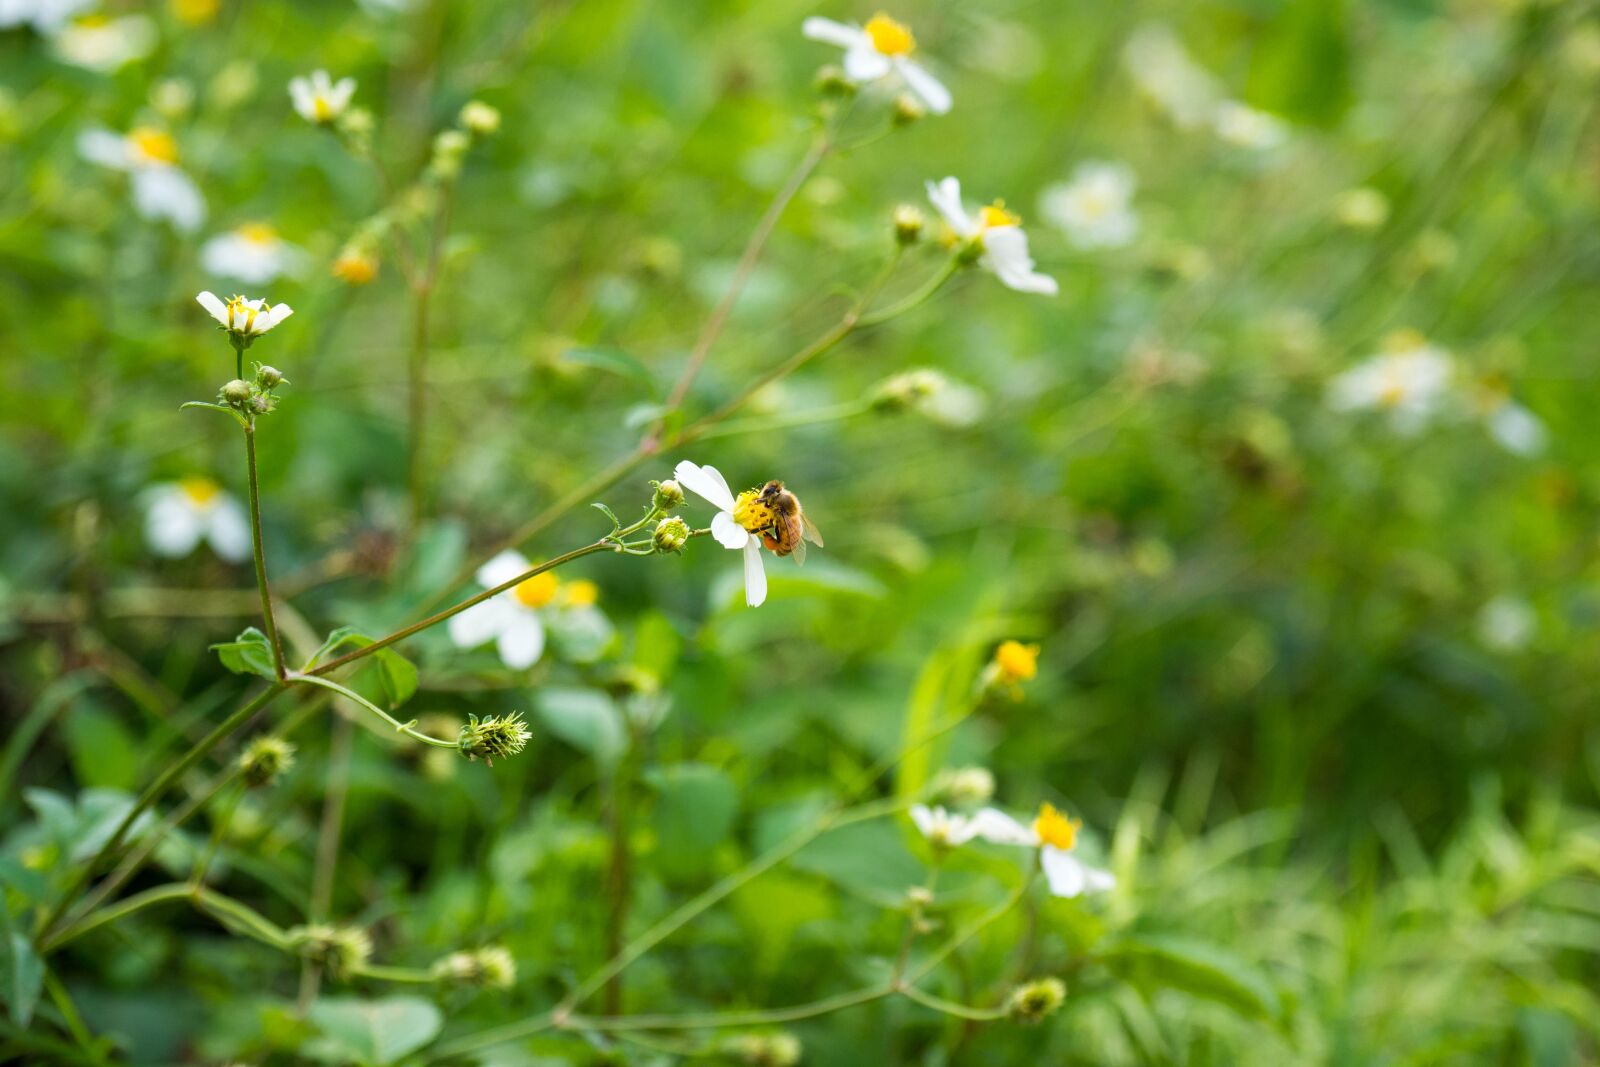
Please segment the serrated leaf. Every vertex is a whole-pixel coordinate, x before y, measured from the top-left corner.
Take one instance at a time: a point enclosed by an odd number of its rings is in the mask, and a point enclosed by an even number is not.
[[[388,1065],[423,1047],[438,1034],[443,1021],[439,1008],[419,997],[395,996],[371,1000],[346,997],[324,997],[311,1007],[310,1017],[342,1055],[363,1064]]]
[[[271,646],[266,636],[255,627],[249,627],[240,633],[234,641],[211,645],[210,649],[217,653],[224,667],[235,674],[255,674],[268,679],[276,680],[276,673]]]

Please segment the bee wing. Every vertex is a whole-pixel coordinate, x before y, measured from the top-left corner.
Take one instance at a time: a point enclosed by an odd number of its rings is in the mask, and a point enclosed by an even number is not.
[[[806,559],[806,547],[803,538],[794,543],[791,554],[793,558],[798,566],[803,566]]]
[[[808,539],[820,547],[825,547],[821,532],[803,511],[800,516],[803,530],[803,539]]]

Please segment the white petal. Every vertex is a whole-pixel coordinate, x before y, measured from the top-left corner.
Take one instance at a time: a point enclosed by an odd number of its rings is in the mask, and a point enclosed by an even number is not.
[[[869,82],[885,77],[893,68],[890,58],[878,52],[869,40],[861,46],[849,49],[844,55],[843,64],[846,75],[852,80],[858,82]]]
[[[504,599],[497,597],[473,606],[451,617],[447,622],[447,630],[452,642],[456,647],[466,649],[477,647],[499,636],[512,620],[516,611],[515,606]]]
[[[952,97],[948,89],[923,67],[912,61],[901,58],[895,64],[910,88],[926,105],[935,115],[948,113],[952,105]]]
[[[711,523],[712,537],[726,548],[734,550],[743,549],[751,539],[751,535],[735,521],[730,513],[725,511],[716,513]]]
[[[300,116],[309,120],[315,120],[315,102],[311,85],[305,77],[295,77],[288,83],[288,89],[294,109]]]
[[[805,19],[802,24],[802,34],[809,39],[825,42],[842,48],[849,49],[860,47],[865,40],[870,47],[870,39],[862,29],[844,24],[824,17],[814,16]]]
[[[329,96],[329,104],[336,111],[343,111],[349,103],[357,87],[355,79],[351,77],[344,77],[332,87]]]
[[[1068,852],[1047,845],[1041,848],[1040,857],[1041,865],[1051,893],[1058,897],[1070,898],[1079,896],[1084,890],[1087,880],[1087,868]]]
[[[703,467],[686,460],[679,463],[674,470],[674,478],[685,488],[706,500],[719,509],[731,512],[735,504],[735,497],[725,480],[717,469],[708,465]]]
[[[1035,831],[997,808],[984,807],[971,818],[975,835],[991,842],[1010,845],[1033,846],[1038,844],[1038,836]]]
[[[1515,454],[1523,456],[1531,456],[1540,453],[1545,447],[1548,434],[1542,422],[1526,408],[1512,401],[1507,401],[1499,406],[1489,417],[1488,424],[1491,434],[1500,445]]]
[[[764,601],[767,594],[767,584],[759,542],[752,537],[746,544],[744,550],[744,572],[747,604],[751,607],[759,607]]]
[[[228,323],[228,318],[226,306],[219,298],[209,291],[203,291],[197,295],[197,302],[218,322],[225,327]]]
[[[499,635],[497,646],[500,657],[507,667],[518,670],[529,668],[540,659],[545,643],[544,627],[538,616],[531,611],[519,611],[513,616]]]
[[[530,569],[531,564],[521,553],[511,549],[506,549],[497,554],[481,566],[475,573],[475,580],[486,589],[505,584]]]
[[[985,261],[1004,284],[1017,291],[1054,295],[1058,292],[1058,286],[1054,278],[1036,272],[1028,248],[1026,234],[1017,226],[1002,226],[989,228],[984,234]]]
[[[930,182],[925,183],[929,200],[954,231],[964,237],[971,237],[978,229],[973,220],[968,217],[962,205],[960,181],[954,177],[947,177],[938,183]]]
[[[201,518],[187,502],[181,491],[173,486],[162,486],[151,494],[146,512],[145,533],[151,551],[160,556],[174,558],[185,556],[193,550],[202,536],[204,524]]]
[[[250,557],[252,552],[252,538],[246,511],[240,502],[230,497],[224,497],[217,500],[206,516],[206,537],[213,549],[220,558],[232,562],[240,562]]]
[[[168,220],[181,232],[193,232],[203,222],[205,215],[205,202],[197,186],[180,170],[173,166],[141,167],[132,173],[132,186],[136,208],[143,217]]]
[[[1108,871],[1084,865],[1083,869],[1086,877],[1086,892],[1107,892],[1113,890],[1116,885],[1116,877]]]
[[[934,810],[925,805],[915,804],[909,810],[909,814],[919,831],[926,837],[929,833],[931,828],[935,825],[938,818]]]
[[[97,164],[121,170],[128,170],[132,165],[132,157],[127,138],[103,129],[91,129],[81,132],[77,139],[78,152],[84,159]]]
[[[316,94],[326,97],[330,93],[332,86],[331,77],[325,69],[319,69],[312,72],[310,78],[313,89]]]
[[[269,310],[262,319],[258,319],[258,332],[264,332],[271,329],[282,322],[293,314],[293,310],[286,304],[280,303]]]

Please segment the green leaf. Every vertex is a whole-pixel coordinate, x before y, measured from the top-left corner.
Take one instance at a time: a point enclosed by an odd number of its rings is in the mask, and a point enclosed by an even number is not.
[[[592,507],[601,511],[609,518],[613,526],[613,531],[620,530],[622,525],[612,510],[605,504],[601,502],[596,502],[591,504]]]
[[[1296,121],[1325,127],[1334,125],[1348,108],[1351,100],[1349,35],[1344,0],[1291,0],[1270,23],[1271,28],[1253,48],[1247,98],[1253,104]]]
[[[81,700],[61,721],[75,778],[85,786],[129,790],[138,785],[139,762],[138,749],[133,737],[117,715],[87,700]]]
[[[621,715],[613,700],[605,693],[592,689],[559,687],[542,690],[536,697],[536,707],[541,720],[551,733],[594,758],[603,765],[611,765],[626,750],[627,740]]]
[[[384,647],[368,658],[373,662],[361,666],[350,680],[350,687],[375,702],[385,704],[392,709],[402,704],[416,692],[419,682],[417,668],[412,662],[392,648]],[[341,649],[369,647],[375,640],[355,627],[343,626],[334,630],[307,662],[305,670],[309,671]]]
[[[42,986],[44,971],[43,965],[26,936],[19,931],[11,929],[12,924],[8,914],[5,918],[4,936],[0,938],[0,994],[12,1019],[24,1029],[30,1025]]]
[[[653,392],[655,387],[655,379],[648,366],[628,353],[616,348],[585,347],[569,349],[561,353],[561,359],[565,362],[610,372],[634,381]]]
[[[235,674],[254,674],[276,681],[276,673],[271,646],[266,636],[254,626],[243,630],[234,641],[210,646],[211,650],[217,653],[224,667]]]
[[[670,875],[690,875],[703,870],[712,850],[726,839],[733,826],[738,808],[738,792],[733,782],[722,770],[706,764],[682,763],[648,770],[643,778],[658,792],[653,819],[658,845],[658,865]]]
[[[438,1034],[443,1021],[439,1008],[419,997],[394,996],[381,999],[369,1000],[347,997],[328,997],[318,1000],[311,1008],[310,1017],[340,1054],[364,1064],[383,1065],[392,1063],[424,1046]]]
[[[1269,980],[1258,968],[1219,946],[1178,936],[1148,935],[1119,942],[1104,953],[1106,962],[1126,980],[1146,988],[1171,988],[1224,1005],[1244,1016],[1259,1019],[1276,1019],[1280,1013],[1280,1000]]]

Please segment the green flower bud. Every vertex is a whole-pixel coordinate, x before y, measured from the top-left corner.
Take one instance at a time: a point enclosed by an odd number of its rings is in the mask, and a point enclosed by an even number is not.
[[[292,767],[295,761],[295,749],[293,745],[278,737],[267,735],[255,738],[247,745],[239,756],[239,765],[242,778],[248,787],[258,788],[274,784],[278,778]]]
[[[829,97],[847,98],[855,95],[857,87],[840,66],[829,64],[818,69],[814,82],[815,89],[819,94]]]
[[[918,242],[922,237],[925,225],[925,216],[919,208],[909,204],[902,204],[895,208],[892,217],[895,239],[902,246],[909,246]]]
[[[1051,977],[1024,984],[1014,990],[1008,1002],[1008,1009],[1013,1019],[1028,1024],[1037,1024],[1059,1009],[1064,1002],[1066,991],[1064,983],[1059,979]]]
[[[995,790],[995,777],[986,767],[967,767],[943,771],[934,780],[932,791],[936,799],[957,806],[978,806],[991,799]]]
[[[658,482],[650,482],[654,492],[652,505],[655,510],[662,512],[671,512],[683,504],[685,498],[684,493],[679,483],[673,480]]]
[[[507,989],[514,985],[516,973],[515,961],[507,949],[497,946],[489,946],[476,950],[451,953],[435,962],[430,972],[437,980],[484,988]]]
[[[474,715],[469,715],[469,722],[461,728],[458,740],[459,750],[471,761],[482,757],[490,767],[494,758],[505,758],[521,752],[532,737],[519,712],[504,716],[492,716],[481,719]]]
[[[241,379],[235,379],[225,384],[220,391],[222,399],[230,406],[243,407],[251,398],[253,392],[251,384]]]
[[[312,961],[330,973],[347,978],[371,956],[372,944],[369,935],[360,927],[338,927],[320,923],[293,927],[286,933],[290,948],[301,956]]]
[[[258,367],[256,376],[258,385],[264,389],[271,389],[283,383],[283,374],[274,367],[263,365]]]
[[[926,116],[926,108],[918,99],[908,93],[901,93],[895,100],[892,121],[895,126],[906,126],[916,123]]]
[[[473,100],[463,106],[459,114],[459,120],[462,126],[473,134],[482,137],[491,136],[499,130],[501,123],[501,114],[498,109],[481,101]]]
[[[776,1033],[731,1035],[720,1041],[720,1052],[738,1062],[756,1067],[793,1067],[800,1062],[803,1049],[800,1040],[785,1031]]]
[[[663,520],[655,527],[652,537],[653,545],[658,553],[676,553],[681,552],[689,537],[689,528],[681,518],[673,516]]]
[[[459,173],[463,157],[472,143],[467,133],[457,129],[449,129],[439,133],[434,140],[431,168],[436,175],[443,178],[452,178]]]

